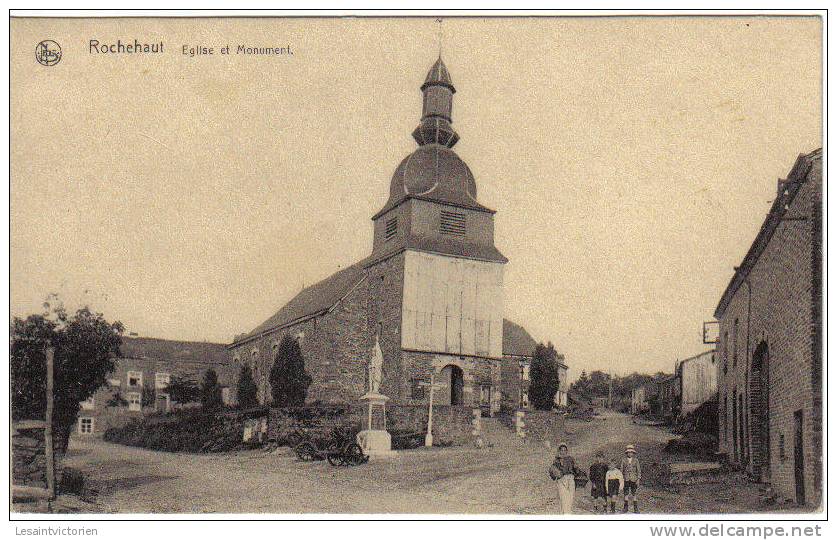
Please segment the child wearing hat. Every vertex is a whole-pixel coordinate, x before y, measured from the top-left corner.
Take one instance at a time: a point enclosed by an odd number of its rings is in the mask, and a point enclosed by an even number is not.
[[[628,512],[629,503],[632,503],[634,513],[638,513],[638,505],[636,499],[636,493],[641,477],[641,467],[637,457],[634,445],[627,445],[625,451],[625,457],[621,459],[620,469],[624,478],[624,503],[623,512]]]

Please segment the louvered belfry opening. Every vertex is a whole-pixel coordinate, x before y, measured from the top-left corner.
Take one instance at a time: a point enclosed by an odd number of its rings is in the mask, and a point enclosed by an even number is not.
[[[464,237],[466,233],[466,217],[463,213],[445,210],[441,210],[440,229],[440,234],[447,235]]]
[[[398,220],[397,216],[386,221],[385,227],[385,241],[388,241],[396,236],[398,229]]]

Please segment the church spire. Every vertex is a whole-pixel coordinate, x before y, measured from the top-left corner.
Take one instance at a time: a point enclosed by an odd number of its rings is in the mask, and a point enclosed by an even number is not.
[[[440,55],[429,71],[424,83],[421,87],[423,94],[423,111],[420,125],[415,129],[412,135],[419,145],[438,144],[450,148],[454,146],[459,139],[458,135],[451,126],[452,101],[455,90],[449,72]]]

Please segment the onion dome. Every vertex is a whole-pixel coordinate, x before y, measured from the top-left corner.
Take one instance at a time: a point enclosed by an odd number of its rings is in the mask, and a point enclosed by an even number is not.
[[[408,198],[418,198],[481,211],[493,212],[476,201],[477,189],[473,174],[461,158],[451,149],[460,138],[452,127],[452,101],[455,91],[449,71],[440,57],[431,68],[421,88],[423,95],[423,108],[421,122],[412,135],[420,147],[399,163],[391,181],[389,200],[385,206],[373,219],[378,217]]]

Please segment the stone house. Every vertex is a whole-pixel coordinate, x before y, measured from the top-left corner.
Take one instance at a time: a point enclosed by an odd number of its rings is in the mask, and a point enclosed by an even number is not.
[[[380,345],[384,358],[381,391],[395,403],[407,406],[427,403],[423,383],[432,377],[446,388],[435,393],[434,403],[479,408],[491,415],[504,403],[521,402],[521,388],[503,384],[503,373],[512,373],[520,381],[521,360],[534,349],[531,337],[504,319],[503,273],[507,260],[494,245],[494,211],[478,202],[476,181],[470,169],[452,149],[459,137],[451,125],[454,87],[446,65],[439,58],[429,71],[422,86],[423,106],[421,121],[412,134],[419,147],[399,163],[390,182],[389,196],[382,209],[373,215],[373,243],[370,256],[301,291],[270,318],[250,332],[237,337],[229,347],[235,365],[250,364],[257,382],[260,403],[270,402],[269,372],[279,344],[285,335],[299,340],[312,381],[307,397],[308,402],[339,403],[356,402],[368,389],[367,365],[376,339]],[[510,362],[515,369],[503,369]]]
[[[528,391],[530,382],[530,370],[534,352],[537,343],[523,327],[511,321],[504,319],[503,346],[503,361],[501,370],[502,392],[502,406],[507,409],[530,409],[530,404]],[[567,372],[568,368],[563,354],[557,354],[558,366],[559,389],[555,397],[556,405],[566,406],[568,385],[567,378]]]
[[[675,419],[680,414],[681,404],[681,378],[679,374],[674,374],[659,381],[657,398],[651,405],[652,413],[660,417],[670,421]]]
[[[718,374],[720,449],[732,464],[745,470],[760,481],[768,482],[781,497],[816,506],[821,502],[822,482],[822,150],[818,149],[797,159],[786,179],[779,181],[774,201],[756,237],[722,295],[714,314],[719,323],[719,370]]]
[[[238,370],[230,361],[225,345],[205,342],[187,342],[148,338],[123,337],[121,348],[121,355],[116,361],[116,368],[108,377],[106,383],[88,400],[81,403],[75,433],[84,436],[103,432],[110,427],[123,425],[133,418],[138,418],[148,414],[169,412],[175,406],[166,392],[166,387],[173,376],[189,379],[201,384],[205,371],[211,368],[217,372],[225,402],[231,403],[231,387],[237,383]]]
[[[653,381],[638,386],[632,389],[631,394],[631,414],[640,414],[652,411],[651,410],[651,401],[656,398],[659,390],[659,384]]]
[[[687,415],[715,396],[718,389],[718,364],[715,350],[710,350],[683,360],[678,365],[677,370],[680,377],[681,385],[680,415]]]

